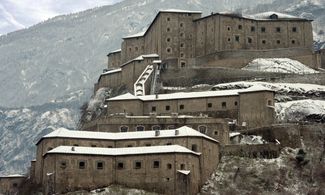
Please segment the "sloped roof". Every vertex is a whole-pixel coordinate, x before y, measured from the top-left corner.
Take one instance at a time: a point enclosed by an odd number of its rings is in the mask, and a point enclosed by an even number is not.
[[[125,64],[120,65],[120,67],[122,67],[134,61],[141,61],[145,59],[146,58],[159,58],[159,55],[157,54],[143,54],[145,55],[141,55],[129,61],[124,63]]]
[[[201,154],[192,151],[182,146],[176,145],[165,145],[161,146],[154,146],[138,147],[116,148],[108,148],[90,147],[86,147],[64,146],[60,146],[49,151],[45,154],[72,154],[77,155],[75,154],[84,155],[91,155],[112,156],[137,155],[146,154],[152,154],[173,153],[184,153],[193,154],[198,156]]]
[[[108,57],[109,55],[121,52],[121,49],[117,49],[117,50],[112,51],[107,54]]]
[[[85,131],[69,130],[64,128],[60,128],[44,136],[39,140],[37,144],[43,139],[48,138],[73,138],[86,139],[109,140],[119,140],[142,139],[152,139],[157,138],[188,137],[202,137],[211,141],[218,142],[218,141],[187,126],[185,126],[172,130],[158,130],[160,131],[158,136],[156,136],[155,131],[146,131],[124,132],[115,133],[105,132]],[[175,134],[175,130],[178,130],[178,135]]]

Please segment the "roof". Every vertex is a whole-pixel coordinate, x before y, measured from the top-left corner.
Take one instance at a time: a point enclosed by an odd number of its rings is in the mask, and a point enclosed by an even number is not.
[[[176,145],[164,145],[162,146],[154,146],[138,147],[116,148],[106,148],[90,147],[86,147],[64,146],[60,146],[49,151],[45,154],[69,154],[90,155],[111,156],[120,156],[131,155],[152,154],[174,153],[184,153],[193,154],[198,156],[201,154],[192,151],[182,146]]]
[[[170,137],[168,138],[179,137],[202,137],[215,142],[219,142],[212,138],[193,129],[186,126],[185,126],[172,130],[160,130],[160,133],[157,137],[155,131],[146,131],[124,132],[115,133],[105,132],[84,131],[70,130],[64,128],[60,128],[42,137],[37,143],[38,144],[42,139],[49,138],[72,138],[87,139],[110,140],[114,141],[115,140],[121,140],[144,139],[152,139],[163,138]],[[175,136],[175,130],[178,130],[178,134]]]
[[[109,55],[121,52],[121,49],[117,49],[117,50],[112,51],[107,54],[108,57]]]
[[[100,81],[101,77],[107,75],[117,73],[122,71],[122,69],[120,68],[116,69],[115,69],[108,71],[107,71],[101,74],[99,78],[98,79],[98,83]]]
[[[120,66],[122,67],[134,61],[141,61],[145,59],[146,58],[159,58],[159,55],[157,54],[144,54],[146,55],[141,55],[125,63],[121,65]]]
[[[136,34],[125,36],[127,37],[123,37],[123,39],[137,38],[145,36],[145,35],[149,30],[160,14],[161,13],[187,13],[200,14],[203,12],[199,11],[184,10],[176,9],[169,9],[165,10],[159,10],[159,12],[158,13],[150,24],[148,28],[144,31]]]
[[[241,93],[255,92],[262,91],[274,91],[270,89],[269,88],[257,86],[253,87],[255,86],[245,89],[226,90],[214,91],[191,92],[183,92],[167,94],[150,95],[142,96],[135,96],[129,93],[119,96],[118,96],[108,99],[108,101],[127,100],[135,100],[150,101],[163,100],[182,99],[201,98],[223,96],[237,96]]]
[[[281,21],[286,20],[286,21],[290,20],[301,21],[311,21],[311,20],[304,18],[300,18],[296,16],[286,14],[275,12],[265,12],[252,15],[243,15],[235,13],[219,12],[221,13],[216,13],[197,19],[193,21],[198,21],[203,19],[218,15],[223,16],[235,18],[239,18],[244,19],[258,21]],[[273,14],[277,16],[277,18],[272,18]]]
[[[12,174],[14,175],[0,176],[0,178],[25,178],[26,176],[25,175],[17,174]]]
[[[185,175],[189,175],[191,171],[189,170],[177,170],[177,172],[178,172]]]

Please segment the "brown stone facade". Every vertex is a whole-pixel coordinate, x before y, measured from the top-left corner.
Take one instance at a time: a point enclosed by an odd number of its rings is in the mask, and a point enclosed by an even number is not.
[[[0,194],[9,195],[16,194],[19,192],[19,188],[23,182],[27,179],[27,177],[22,175],[9,175],[11,176],[6,176],[0,177]]]

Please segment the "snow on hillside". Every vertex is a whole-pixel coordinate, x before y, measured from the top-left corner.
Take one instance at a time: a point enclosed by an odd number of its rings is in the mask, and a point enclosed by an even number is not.
[[[268,88],[273,90],[278,94],[284,94],[282,95],[291,94],[296,94],[310,96],[320,96],[325,94],[325,86],[323,85],[310,84],[294,83],[279,83],[259,82],[253,82],[239,81],[241,82],[236,82],[220,84],[213,86],[212,90],[238,89],[247,88],[254,86],[260,86]]]
[[[325,119],[325,100],[316,100],[306,99],[308,100],[288,101],[290,102],[276,103],[275,105],[275,109],[277,116],[278,121],[285,122],[294,122],[307,120],[307,118],[305,117],[311,116],[315,116],[324,117],[324,121]]]
[[[104,188],[97,189],[90,192],[84,191],[71,192],[64,195],[81,195],[79,194],[86,195],[95,195],[93,194],[100,195],[158,195],[157,193],[144,191],[144,190],[130,188],[123,186],[115,185],[111,185],[111,186]]]
[[[309,74],[318,73],[318,72],[301,63],[298,61],[286,58],[257,58],[259,59],[255,59],[242,69],[245,70],[268,72],[287,73],[304,74]]]
[[[63,127],[75,129],[78,118],[78,108],[66,107],[63,105],[51,104],[41,106],[17,109],[10,109],[0,108],[0,175],[15,174],[17,173],[24,174],[30,165],[30,162],[35,156],[36,149],[35,144],[39,138],[59,127]]]

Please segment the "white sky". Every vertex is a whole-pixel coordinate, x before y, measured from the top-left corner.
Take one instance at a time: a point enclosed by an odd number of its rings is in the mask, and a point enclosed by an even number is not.
[[[47,19],[58,15],[81,11],[98,6],[113,4],[123,0],[0,0],[0,34],[4,34],[9,32],[28,27],[34,24],[38,23]]]

